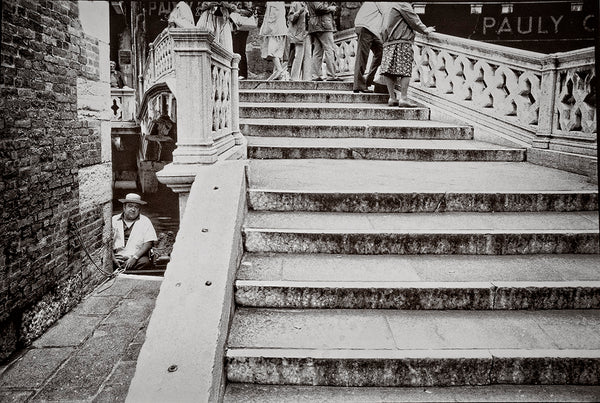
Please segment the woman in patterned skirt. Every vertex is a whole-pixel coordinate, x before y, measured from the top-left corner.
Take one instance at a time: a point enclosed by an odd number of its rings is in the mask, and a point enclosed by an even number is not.
[[[384,23],[385,28],[383,34],[384,43],[382,60],[380,72],[385,79],[389,95],[388,106],[413,107],[418,106],[407,98],[407,93],[412,71],[414,54],[413,46],[415,31],[427,35],[436,30],[432,27],[426,27],[414,11],[410,3],[406,2],[394,2]],[[396,97],[395,86],[399,76],[400,100]]]

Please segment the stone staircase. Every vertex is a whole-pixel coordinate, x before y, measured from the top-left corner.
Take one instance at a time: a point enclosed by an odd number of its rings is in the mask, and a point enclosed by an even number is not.
[[[597,185],[586,182],[586,177],[526,163],[526,151],[474,141],[472,127],[430,121],[428,108],[388,108],[386,94],[352,94],[351,83],[241,81],[240,125],[248,140],[248,213],[244,228],[245,253],[234,285],[236,306],[228,340],[226,401],[357,401],[508,400],[598,400],[600,392],[600,274]]]

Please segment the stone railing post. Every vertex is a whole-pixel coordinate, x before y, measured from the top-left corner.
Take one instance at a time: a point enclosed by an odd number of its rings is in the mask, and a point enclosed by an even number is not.
[[[536,148],[548,149],[550,140],[552,134],[555,111],[556,82],[557,80],[557,67],[558,61],[556,55],[552,54],[542,60],[540,90],[538,121],[537,129],[535,135],[532,140],[532,146]]]
[[[246,158],[246,141],[239,129],[239,95],[238,72],[239,55],[234,55],[215,42],[213,33],[195,28],[183,28],[181,29],[169,29],[169,34],[172,41],[173,67],[175,82],[171,82],[177,102],[177,147],[173,152],[173,162],[157,173],[157,179],[179,194],[180,215],[183,215],[191,187],[197,175],[206,172],[203,168],[223,160]],[[225,96],[221,93],[226,87],[229,92]]]
[[[211,69],[211,44],[215,38],[211,32],[190,28],[188,29],[172,29],[171,34],[173,42],[174,66],[176,73],[177,123],[177,147],[173,154],[173,162],[179,164],[215,163],[217,159],[217,151],[213,146],[212,132]]]
[[[231,99],[232,121],[232,132],[235,139],[235,145],[241,145],[243,141],[243,136],[240,131],[239,122],[239,63],[242,57],[238,54],[234,54],[231,65]]]

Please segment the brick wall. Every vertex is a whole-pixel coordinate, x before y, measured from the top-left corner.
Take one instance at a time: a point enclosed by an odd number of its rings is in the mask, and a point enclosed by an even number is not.
[[[102,73],[104,58],[102,46],[109,46],[84,32],[79,17],[79,3],[59,1],[2,0],[2,16],[0,83],[0,174],[0,330],[0,362],[17,347],[30,342],[79,301],[81,297],[92,290],[103,278],[84,252],[79,238],[98,266],[106,271],[110,270],[107,243],[110,232],[110,155],[103,151],[106,129],[101,107],[93,107],[94,87],[110,89]],[[107,190],[101,184],[108,182],[108,201],[94,198],[89,188]],[[108,158],[108,170],[103,170]]]

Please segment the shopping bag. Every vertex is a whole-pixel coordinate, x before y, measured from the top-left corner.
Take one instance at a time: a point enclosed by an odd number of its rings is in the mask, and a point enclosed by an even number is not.
[[[373,81],[375,83],[381,85],[386,85],[386,82],[381,74],[381,67],[379,66],[376,71]]]

